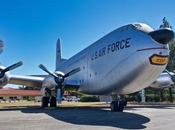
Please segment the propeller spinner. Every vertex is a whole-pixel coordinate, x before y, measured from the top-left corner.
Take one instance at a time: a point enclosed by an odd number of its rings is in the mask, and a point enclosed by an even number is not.
[[[80,68],[78,67],[72,70],[65,74],[62,72],[56,73],[51,71],[47,69],[44,65],[40,64],[39,67],[41,69],[47,73],[55,78],[55,82],[59,85],[62,85],[63,81],[64,83],[65,78],[66,78],[79,72],[80,70]]]

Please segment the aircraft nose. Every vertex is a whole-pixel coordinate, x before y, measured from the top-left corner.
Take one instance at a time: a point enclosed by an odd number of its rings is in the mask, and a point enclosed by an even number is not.
[[[174,37],[174,33],[171,29],[165,28],[166,29],[161,29],[153,31],[147,34],[149,35],[156,41],[161,44],[166,44],[171,41]]]

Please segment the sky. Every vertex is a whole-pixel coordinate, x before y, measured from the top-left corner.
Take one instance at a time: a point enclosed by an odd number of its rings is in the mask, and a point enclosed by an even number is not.
[[[0,57],[0,63],[5,66],[10,65],[18,61],[23,61],[24,65],[10,73],[15,74],[25,75],[36,74],[46,74],[38,68],[38,64],[42,63],[51,70],[55,70],[55,52],[57,39],[60,38],[62,45],[62,54],[63,58],[69,58],[78,52],[91,44],[108,33],[121,26],[134,22],[143,22],[148,24],[155,29],[159,27],[164,16],[175,29],[175,0],[164,1],[166,0],[0,0],[0,39],[4,41],[4,50]]]

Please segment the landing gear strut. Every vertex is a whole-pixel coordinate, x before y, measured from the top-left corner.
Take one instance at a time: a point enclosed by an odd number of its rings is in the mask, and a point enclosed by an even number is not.
[[[50,106],[52,107],[56,107],[57,101],[61,102],[62,98],[63,91],[64,87],[64,82],[66,78],[80,71],[81,70],[80,67],[76,68],[72,70],[67,73],[64,74],[64,73],[60,71],[58,72],[53,72],[48,70],[44,65],[40,64],[39,67],[40,68],[54,78],[55,83],[57,84],[55,88],[55,93],[54,97],[51,93],[51,90],[47,88],[46,86],[47,86],[48,83],[47,83],[47,79],[45,80],[46,82],[43,82],[43,87],[44,86],[46,87],[45,89],[45,95],[42,99],[42,107],[47,107],[49,102],[47,97],[51,98],[50,99]],[[17,63],[19,64],[16,64],[5,69],[7,70],[15,68],[17,65],[17,67],[22,64],[21,63]],[[45,86],[44,83],[46,84]]]
[[[54,91],[52,90],[53,91],[49,90],[51,89],[45,88],[44,92],[45,91],[44,97],[43,95],[41,105],[42,108],[49,107],[57,107],[57,98],[58,96],[61,102],[62,97],[61,99],[62,96],[60,95],[62,95],[61,92],[62,91],[57,91],[58,89],[57,87]]]
[[[119,95],[118,98],[116,100],[112,101],[110,105],[111,111],[116,112],[123,112],[124,108],[127,104],[127,101],[123,99],[119,98],[121,97]]]
[[[42,97],[41,106],[43,108],[48,107],[49,99],[49,97],[48,96],[44,96]]]
[[[57,103],[56,98],[55,96],[47,97],[49,96],[43,96],[42,99],[41,103],[41,107],[44,108],[49,106],[49,102],[50,103],[50,107],[57,107]]]
[[[45,91],[44,89],[45,93],[43,97],[42,96],[41,104],[41,108],[49,107],[48,106],[49,102],[51,94],[51,93],[50,89],[46,88],[45,87]]]
[[[53,95],[50,99],[50,107],[57,107],[57,103],[55,95],[54,97]]]

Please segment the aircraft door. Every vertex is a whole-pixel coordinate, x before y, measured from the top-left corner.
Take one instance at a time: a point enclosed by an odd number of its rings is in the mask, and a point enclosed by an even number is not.
[[[81,70],[82,74],[82,77],[80,82],[81,84],[81,86],[86,87],[87,87],[88,81],[87,80],[88,66],[88,61],[87,63],[88,59],[88,54],[85,54],[83,57],[82,64],[82,68],[81,66],[82,72]]]

